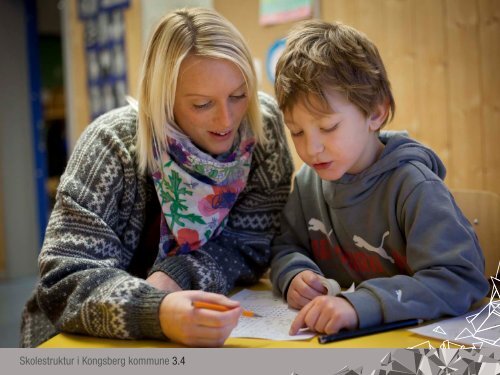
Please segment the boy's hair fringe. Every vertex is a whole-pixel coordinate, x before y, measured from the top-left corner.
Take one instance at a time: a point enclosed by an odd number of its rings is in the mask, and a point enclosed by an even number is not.
[[[382,126],[393,118],[395,111],[395,104],[387,74],[382,60],[376,47],[364,34],[353,28],[338,22],[330,23],[318,20],[310,20],[298,23],[288,34],[285,49],[278,61],[276,66],[275,93],[280,109],[284,112],[288,111],[300,98],[307,100],[310,94],[316,95],[327,105],[325,90],[332,89],[344,94],[349,101],[355,105],[367,116],[374,110],[376,106],[387,101],[389,105],[389,113]]]

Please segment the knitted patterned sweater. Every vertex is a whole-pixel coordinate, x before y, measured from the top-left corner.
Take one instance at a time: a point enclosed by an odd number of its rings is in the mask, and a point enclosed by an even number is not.
[[[32,297],[28,301],[23,312],[20,344],[24,347],[35,347],[61,331],[110,338],[135,339],[143,338],[166,339],[160,328],[159,307],[166,293],[153,287],[131,270],[146,266],[145,274],[160,270],[172,277],[183,289],[198,289],[226,294],[236,285],[255,283],[267,269],[270,259],[270,242],[279,224],[279,216],[288,196],[293,166],[285,136],[281,114],[272,98],[259,93],[268,143],[257,145],[253,153],[251,171],[245,188],[230,212],[227,225],[221,234],[194,252],[167,258],[158,264],[147,264],[144,260],[141,236],[145,231],[146,209],[157,197],[150,178],[137,172],[135,141],[137,114],[130,106],[116,109],[95,120],[83,133],[75,148],[59,186],[55,206],[50,218],[39,260],[40,279]]]

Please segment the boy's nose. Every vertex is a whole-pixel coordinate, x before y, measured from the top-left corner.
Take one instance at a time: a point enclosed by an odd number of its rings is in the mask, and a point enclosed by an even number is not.
[[[324,151],[324,146],[320,139],[313,137],[314,138],[309,138],[307,141],[307,152],[308,152],[310,156],[315,156],[320,153]]]

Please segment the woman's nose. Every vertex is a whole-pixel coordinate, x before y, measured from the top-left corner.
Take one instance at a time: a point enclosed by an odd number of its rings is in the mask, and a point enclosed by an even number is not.
[[[216,121],[217,119],[217,124],[223,129],[232,127],[231,126],[232,120],[232,115],[230,109],[227,105],[223,104],[218,108]]]

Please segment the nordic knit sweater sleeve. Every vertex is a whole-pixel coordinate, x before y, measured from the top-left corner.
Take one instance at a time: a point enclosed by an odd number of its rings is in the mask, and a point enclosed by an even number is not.
[[[136,111],[129,106],[109,112],[97,119],[84,131],[73,152],[59,186],[55,205],[50,218],[39,259],[40,279],[34,294],[27,303],[22,316],[21,347],[35,347],[59,332],[80,333],[94,336],[131,339],[148,338],[165,339],[160,328],[158,313],[161,302],[166,294],[152,287],[142,279],[131,275],[129,271],[134,264],[144,228],[147,202],[157,198],[145,176],[138,174],[135,153]],[[255,148],[248,184],[232,211],[227,228],[222,235],[191,257],[173,261],[174,275],[180,275],[180,284],[187,289],[200,289],[228,291],[238,277],[242,283],[255,281],[268,266],[270,239],[289,191],[289,185],[293,169],[291,159],[284,135],[281,115],[270,97],[262,96],[267,136],[270,141],[267,145],[259,145]]]
[[[49,221],[42,250],[39,257],[40,280],[34,297],[28,302],[23,313],[22,346],[36,346],[59,331],[103,337],[132,339],[137,338],[165,339],[159,324],[159,306],[166,294],[151,286],[142,279],[131,276],[126,270],[138,245],[143,224],[147,190],[144,177],[137,174],[134,150],[136,114],[129,106],[111,112],[99,118],[84,131],[73,152],[59,186],[55,205]]]
[[[252,164],[246,187],[231,210],[227,226],[220,235],[212,239],[199,249],[190,253],[167,258],[152,268],[150,272],[161,271],[167,274],[180,285],[182,289],[199,289],[226,294],[230,292],[235,285],[248,285],[256,282],[268,268],[271,254],[270,246],[274,233],[278,230],[280,213],[289,195],[293,164],[285,136],[283,119],[275,101],[268,95],[260,93],[259,97],[264,118],[264,127],[268,143],[257,145],[252,156]]]

